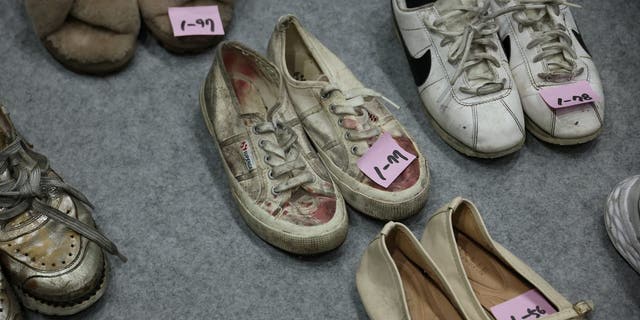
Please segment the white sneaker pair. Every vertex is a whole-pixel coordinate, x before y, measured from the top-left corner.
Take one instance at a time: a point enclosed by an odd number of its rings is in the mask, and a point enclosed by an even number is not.
[[[564,145],[584,143],[597,137],[601,131],[604,114],[603,91],[599,75],[583,42],[569,8],[576,5],[561,0],[392,0],[396,28],[403,42],[415,81],[429,118],[439,135],[456,150],[470,156],[485,158],[496,158],[515,152],[523,146],[525,138],[525,127],[538,138],[549,143]],[[563,88],[562,95],[553,97],[560,104],[551,108],[543,99],[539,91],[561,86],[581,84],[594,90],[585,96]],[[564,107],[575,100],[587,103],[568,107]]]

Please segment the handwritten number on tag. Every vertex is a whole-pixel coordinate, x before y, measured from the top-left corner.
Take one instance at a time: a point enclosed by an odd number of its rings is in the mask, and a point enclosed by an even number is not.
[[[558,98],[558,106],[562,106],[564,102],[565,103],[571,102],[573,101],[577,101],[581,102],[590,101],[594,99],[588,94],[586,93],[583,94],[579,96],[575,95],[572,98],[572,99],[563,100],[562,98]]]
[[[527,308],[527,314],[520,317],[521,318],[516,318],[515,316],[511,315],[511,320],[518,320],[535,319],[543,317],[547,312],[539,306],[535,306],[537,307],[534,309]]]
[[[394,149],[391,155],[387,156],[387,158],[388,164],[385,165],[381,168],[385,171],[389,169],[391,165],[396,164],[400,162],[399,159],[403,159],[404,161],[408,161],[409,159],[402,154],[399,150],[395,149]],[[387,180],[378,166],[374,166],[374,169],[379,178],[385,181]]]
[[[184,31],[186,26],[190,27],[194,27],[198,25],[201,27],[199,28],[205,28],[206,26],[210,26],[210,30],[211,32],[215,32],[215,24],[213,20],[211,19],[204,19],[206,20],[201,19],[197,19],[196,18],[195,23],[187,23],[187,21],[186,20],[182,20],[181,25],[181,30]]]

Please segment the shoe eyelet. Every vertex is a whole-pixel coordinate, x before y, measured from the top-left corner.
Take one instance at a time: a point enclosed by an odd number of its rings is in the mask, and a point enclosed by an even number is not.
[[[333,104],[331,104],[329,108],[331,113],[335,114],[336,112],[336,106]]]
[[[330,97],[331,93],[332,92],[325,92],[321,91],[320,94],[321,98],[325,100],[326,100]]]
[[[257,130],[257,125],[256,127],[255,125],[251,127],[251,130],[254,135],[258,135],[260,134]]]
[[[340,126],[344,125],[343,124],[343,120],[341,117],[339,120],[338,118],[337,124]]]
[[[274,178],[272,169],[270,169],[267,173],[267,175],[270,180],[274,180],[276,178]]]
[[[350,132],[346,131],[348,132],[345,132],[344,137],[346,140],[351,141],[351,136]]]
[[[264,147],[266,144],[266,140],[260,140],[259,142],[259,146],[262,148],[264,148]]]
[[[263,159],[266,164],[270,164],[269,163],[271,159],[271,158],[269,155],[265,155]]]
[[[271,191],[272,195],[276,197],[279,196],[280,193],[275,190],[275,186],[272,186]]]
[[[353,147],[352,145],[351,152],[352,154],[357,155],[358,149],[358,147],[354,145]]]

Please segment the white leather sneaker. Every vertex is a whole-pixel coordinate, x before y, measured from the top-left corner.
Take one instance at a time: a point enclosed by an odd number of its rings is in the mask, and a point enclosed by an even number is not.
[[[441,137],[455,149],[466,155],[483,158],[496,158],[515,152],[523,146],[525,137],[523,113],[518,92],[511,75],[508,62],[500,47],[497,34],[498,26],[488,14],[489,0],[441,0],[437,1],[419,0],[392,0],[396,28],[403,42],[413,75],[425,108],[433,126]]]
[[[575,6],[564,0],[492,0],[493,11],[516,10],[498,18],[500,28],[499,33],[505,51],[510,61],[511,70],[521,96],[522,103],[526,116],[526,126],[530,132],[540,139],[549,143],[564,145],[578,144],[590,141],[599,135],[603,124],[605,104],[601,80],[579,32],[568,6]],[[548,106],[538,93],[541,88],[557,86],[578,81],[587,81],[603,101],[555,110]]]
[[[383,104],[383,99],[390,102],[378,93],[364,87],[345,65],[317,39],[302,27],[297,18],[289,15],[279,19],[269,44],[269,55],[281,72],[295,110],[320,157],[348,203],[356,209],[373,217],[384,220],[394,220],[403,219],[420,211],[426,201],[429,182],[429,176],[426,157],[421,154],[414,140]],[[383,133],[389,133],[402,149],[417,157],[387,188],[381,187],[362,173],[357,165],[358,160],[364,155]]]

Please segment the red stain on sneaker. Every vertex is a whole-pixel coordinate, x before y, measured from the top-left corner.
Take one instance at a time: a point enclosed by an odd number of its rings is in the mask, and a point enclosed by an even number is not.
[[[318,208],[312,215],[318,223],[316,224],[323,224],[331,220],[335,214],[336,206],[336,199],[332,197],[317,196],[317,200],[319,201]]]

